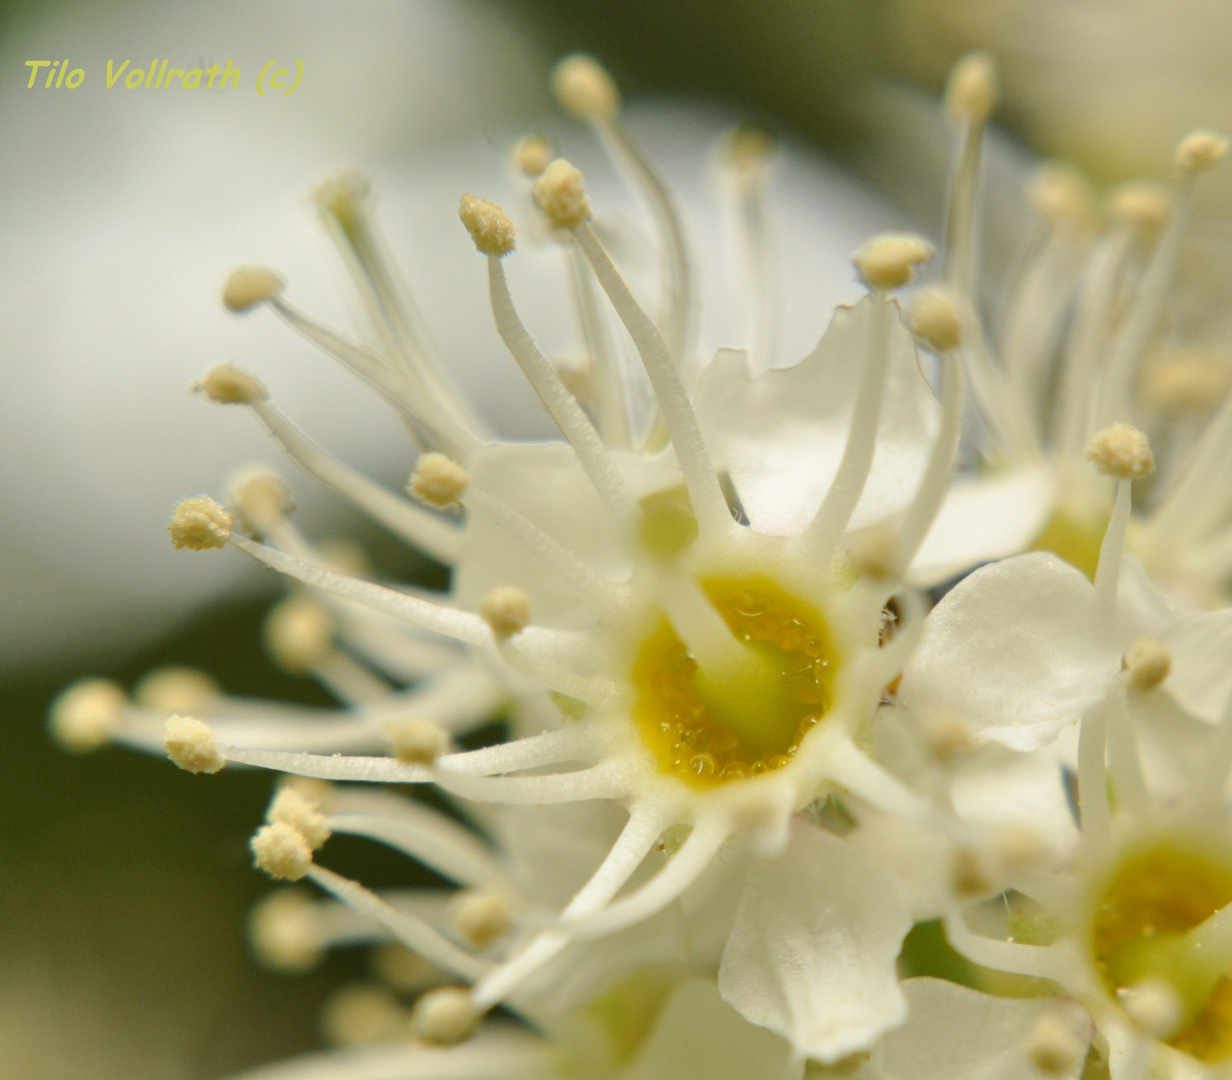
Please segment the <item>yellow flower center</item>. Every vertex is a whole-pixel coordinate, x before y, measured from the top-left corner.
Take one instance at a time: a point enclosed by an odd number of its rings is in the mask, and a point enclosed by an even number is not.
[[[748,647],[748,663],[738,671],[703,672],[666,618],[647,638],[637,653],[631,675],[636,694],[633,713],[639,732],[663,770],[701,788],[765,773],[787,766],[805,736],[824,719],[830,704],[837,660],[822,616],[766,578],[737,580],[713,579],[702,582],[702,588],[733,634]]]
[[[1106,510],[1081,516],[1063,508],[1053,514],[1032,546],[1032,550],[1054,553],[1094,580],[1103,539],[1110,515]]]
[[[1096,964],[1110,994],[1129,993],[1149,982],[1162,983],[1177,995],[1181,1018],[1176,1031],[1165,1042],[1208,1063],[1232,1057],[1232,982],[1227,964],[1211,954],[1191,933],[1232,901],[1232,861],[1218,861],[1203,852],[1172,842],[1160,844],[1125,860],[1107,884],[1094,914],[1091,944]]]

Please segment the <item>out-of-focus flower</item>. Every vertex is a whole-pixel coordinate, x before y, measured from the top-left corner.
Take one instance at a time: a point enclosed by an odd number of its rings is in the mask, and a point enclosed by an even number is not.
[[[0,666],[83,650],[116,655],[154,634],[237,575],[225,567],[189,576],[150,538],[174,492],[213,483],[261,444],[243,425],[221,438],[183,390],[191,374],[237,349],[236,330],[208,302],[236,253],[316,267],[322,261],[301,221],[302,179],[358,157],[375,162],[523,112],[540,98],[532,82],[533,52],[493,10],[446,3],[366,3],[360,7],[291,3],[186,6],[133,2],[99,8],[45,4],[9,19],[0,52],[9,77],[3,91],[0,221],[7,241],[0,263],[0,315],[7,386],[0,409],[5,522],[0,532],[0,579],[7,614],[0,632]],[[377,470],[399,436],[365,397],[331,372],[301,379],[303,359],[286,337],[256,330],[244,347],[262,351],[272,379],[286,372],[289,399],[308,416],[321,417],[342,401],[363,426],[332,431],[340,446]],[[188,67],[232,60],[243,74],[237,89],[106,87],[107,63],[147,69],[155,58]],[[26,59],[59,58],[86,73],[77,89],[26,87]],[[256,92],[257,74],[269,60],[303,64],[303,80],[291,96]],[[301,288],[335,312],[328,274],[307,274]],[[324,507],[310,492],[304,499],[308,520],[323,521]],[[97,523],[87,538],[72,524],[82,512]]]

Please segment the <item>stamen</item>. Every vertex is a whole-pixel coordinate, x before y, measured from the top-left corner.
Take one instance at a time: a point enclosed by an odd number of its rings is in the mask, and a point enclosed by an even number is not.
[[[527,179],[534,179],[543,172],[554,157],[553,148],[549,139],[541,133],[524,137],[514,147],[511,156],[515,166]]]
[[[488,625],[497,641],[501,643],[518,634],[528,626],[530,620],[529,597],[522,589],[512,586],[498,586],[485,595],[480,606],[480,615]]]
[[[442,987],[428,991],[417,1002],[412,1013],[411,1022],[412,1031],[422,1041],[431,1045],[452,1046],[463,1042],[472,1035],[483,1013],[473,1003],[469,991],[462,987]]]
[[[1142,278],[1137,297],[1130,306],[1125,322],[1115,340],[1105,368],[1099,398],[1099,422],[1106,424],[1118,416],[1129,415],[1134,377],[1142,357],[1160,319],[1167,293],[1173,281],[1182,245],[1191,217],[1194,193],[1194,177],[1216,166],[1227,151],[1227,141],[1209,132],[1195,132],[1181,142],[1176,152],[1176,164],[1183,180],[1175,211]]]
[[[208,495],[183,498],[175,505],[168,527],[172,545],[178,549],[203,550],[223,547],[231,536],[233,525],[232,515]]]
[[[907,323],[913,334],[935,352],[943,354],[957,350],[962,341],[962,329],[960,320],[952,302],[943,292],[932,290],[919,294],[914,298],[907,312]]]
[[[1076,1010],[1067,1008],[1061,1003],[1056,1007],[1049,1007],[1041,1013],[1027,1034],[1024,1049],[1029,1062],[1041,1072],[1050,1077],[1070,1076],[1085,1058],[1091,1038],[1091,1021],[1085,1014],[1081,1017],[1083,1030],[1078,1030]]]
[[[246,532],[259,535],[271,535],[278,532],[295,508],[289,488],[279,476],[262,465],[242,470],[233,476],[229,485],[228,499],[240,528]]]
[[[573,449],[582,467],[603,500],[622,521],[632,522],[635,510],[633,495],[611,460],[601,438],[556,371],[538,349],[516,312],[501,262],[490,256],[488,262],[491,305],[496,326],[504,342]]]
[[[449,880],[468,886],[476,886],[504,878],[496,862],[475,838],[455,823],[425,807],[402,806],[398,808],[398,815],[351,812],[329,814],[328,825],[335,833],[365,837],[386,845],[416,860]]]
[[[652,385],[664,423],[670,436],[699,524],[710,531],[731,530],[733,520],[691,404],[667,345],[648,317],[636,302],[591,226],[583,221],[573,230],[600,283],[633,341]]]
[[[968,55],[957,63],[951,74],[946,97],[947,110],[953,118],[964,125],[962,144],[957,163],[952,175],[948,197],[945,230],[945,278],[974,310],[977,300],[975,289],[978,278],[978,236],[981,193],[981,157],[985,124],[995,106],[998,92],[992,58],[988,53],[976,52]]]
[[[1111,832],[1110,809],[1108,799],[1106,758],[1106,737],[1109,707],[1106,701],[1101,701],[1087,710],[1082,718],[1079,731],[1078,772],[1079,804],[1083,842],[1092,851],[1107,850]]]
[[[232,272],[225,283],[222,296],[224,306],[233,313],[245,313],[262,303],[273,299],[280,295],[286,284],[275,271],[261,267],[242,267]]]
[[[425,512],[419,507],[396,495],[333,457],[297,427],[270,400],[255,400],[248,403],[250,409],[283,452],[308,474],[349,501],[373,520],[400,538],[448,566],[457,560],[460,540],[456,527]]]
[[[891,346],[891,329],[898,309],[885,295],[875,295],[868,303],[872,304],[867,352],[842,458],[834,479],[815,515],[795,542],[822,557],[827,557],[833,550],[846,528],[863,492],[875,454]],[[873,278],[888,280],[880,272],[869,267]]]
[[[445,750],[447,740],[444,732],[435,724],[416,718],[408,718],[389,722],[384,728],[391,741],[395,755],[399,761],[408,764],[432,766]]]
[[[172,716],[164,723],[164,740],[168,756],[178,767],[195,774],[213,774],[222,770],[227,760],[218,744],[213,731],[207,724],[194,718],[181,716]]]
[[[260,900],[251,912],[248,923],[250,944],[258,962],[272,970],[289,973],[304,973],[316,967],[324,956],[324,936],[320,927],[315,904],[299,888],[287,888],[270,894]]]
[[[224,364],[214,368],[198,383],[191,387],[192,391],[204,393],[209,399],[218,403],[231,404],[248,404],[268,397],[268,392],[264,386],[255,376],[231,365]]]
[[[249,841],[255,867],[265,872],[277,880],[299,881],[306,876],[312,866],[312,849],[305,837],[293,826],[281,822],[262,826]]]
[[[490,968],[489,964],[472,956],[446,939],[421,918],[411,912],[401,911],[358,883],[347,879],[322,867],[309,863],[304,873],[317,885],[356,911],[383,926],[402,944],[444,969],[465,978],[478,978]]]
[[[643,200],[657,232],[661,250],[661,294],[655,321],[686,385],[692,385],[698,371],[693,353],[692,281],[681,219],[666,185],[619,120],[620,95],[609,75],[593,57],[576,53],[559,62],[552,84],[562,108],[577,118],[591,123],[609,157],[623,174],[629,186]]]
[[[293,787],[283,787],[276,794],[266,812],[266,821],[271,824],[285,824],[298,831],[313,851],[323,846],[331,834],[330,828],[316,801]]]
[[[454,929],[463,939],[476,948],[485,949],[509,933],[513,925],[513,911],[507,896],[490,888],[471,888],[462,892],[451,901],[451,919]]]
[[[1162,685],[1171,671],[1172,659],[1170,651],[1159,641],[1147,638],[1139,638],[1125,652],[1122,664],[1128,675],[1129,688],[1135,693],[1144,694]]]
[[[853,254],[852,260],[861,282],[874,292],[886,293],[911,282],[917,267],[929,261],[935,253],[932,245],[922,237],[907,233],[882,233],[868,240]]]
[[[458,506],[470,482],[469,472],[462,466],[447,456],[436,452],[425,452],[420,455],[408,484],[408,491],[416,498],[435,509],[445,510]]]
[[[490,429],[455,385],[434,344],[426,324],[387,251],[371,214],[371,182],[364,174],[353,172],[340,175],[319,185],[313,195],[331,235],[342,251],[389,356],[393,357],[419,388],[460,428],[484,440],[491,437]]]
[[[1108,603],[1115,597],[1122,552],[1131,509],[1131,481],[1150,474],[1156,468],[1148,440],[1142,432],[1127,424],[1117,423],[1098,432],[1088,444],[1087,456],[1103,474],[1117,478],[1116,501],[1101,547],[1095,582],[1097,591]]]
[[[393,405],[418,439],[432,448],[440,449],[465,463],[482,443],[476,428],[461,422],[413,372],[392,367],[375,353],[347,339],[315,321],[279,296],[270,302],[271,309],[291,328],[328,354],[371,387]]]
[[[109,680],[95,678],[77,682],[62,692],[53,702],[49,712],[49,727],[52,735],[63,747],[75,753],[88,753],[104,745],[121,726],[126,702],[125,694],[119,685]]]

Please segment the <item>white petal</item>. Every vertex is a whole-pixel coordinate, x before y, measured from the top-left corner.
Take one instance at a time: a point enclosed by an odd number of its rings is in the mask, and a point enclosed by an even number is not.
[[[1162,638],[1172,654],[1172,668],[1164,687],[1176,701],[1202,719],[1211,722],[1218,720],[1232,693],[1232,610],[1188,614],[1180,618],[1174,628]]]
[[[687,979],[674,990],[636,1061],[619,1080],[678,1080],[695,1077],[707,1080],[792,1080],[802,1075],[802,1064],[792,1064],[790,1046],[771,1033],[748,1023],[722,1001],[713,983],[702,979]]]
[[[1041,1073],[1027,1057],[1026,1045],[1029,1034],[1040,1013],[1050,1007],[1047,1001],[998,998],[937,979],[917,977],[902,984],[910,1009],[910,1021],[886,1037],[873,1054],[872,1064],[886,1080],[1020,1080],[1039,1080]],[[1078,1076],[1082,1062],[1062,1076]]]
[[[912,564],[909,576],[914,584],[926,586],[945,580],[982,563],[1024,552],[1041,533],[1053,504],[1053,492],[1047,473],[1041,469],[1024,469],[1002,475],[987,477],[959,477],[954,480],[939,513]]]
[[[905,669],[898,700],[922,723],[962,720],[978,740],[999,742],[1015,750],[1034,750],[1052,740],[1060,730],[1104,694],[1108,680],[1118,671],[1124,646],[1109,619],[1100,613],[1092,584],[1081,572],[1049,553],[1032,553],[980,568],[953,589],[927,617],[920,647]]]
[[[907,907],[891,876],[855,848],[799,818],[785,853],[751,871],[719,972],[720,993],[746,1018],[787,1037],[798,1054],[829,1063],[868,1047],[879,1035],[905,1020],[906,1004],[897,984],[896,963],[902,940],[912,925]]]
[[[817,348],[793,367],[751,373],[743,353],[721,349],[703,377],[695,405],[715,461],[729,471],[751,523],[760,531],[780,535],[796,535],[812,518],[833,479],[842,456],[866,347],[871,302],[863,301],[851,308],[838,308]],[[905,507],[914,492],[939,421],[939,406],[919,370],[913,341],[902,325],[895,323],[877,451],[869,480],[851,523],[854,527],[875,522]]]

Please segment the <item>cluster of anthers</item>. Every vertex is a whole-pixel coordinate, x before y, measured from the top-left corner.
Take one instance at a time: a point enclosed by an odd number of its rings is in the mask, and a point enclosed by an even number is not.
[[[71,687],[52,710],[54,731],[76,750],[111,740],[166,753],[194,774],[242,764],[287,773],[251,846],[256,865],[280,880],[310,879],[334,901],[276,893],[253,918],[258,954],[278,967],[306,968],[329,946],[393,940],[423,961],[385,963],[395,984],[426,989],[407,1019],[389,997],[347,997],[330,1014],[342,1041],[414,1034],[400,1058],[337,1059],[338,1077],[386,1076],[389,1061],[421,1062],[405,1076],[554,1075],[577,1068],[579,1015],[601,1021],[611,1044],[596,1075],[667,1076],[672,1038],[770,1039],[745,1075],[801,1075],[807,1060],[873,1076],[939,1075],[1075,1076],[1109,1063],[1117,1080],[1232,1060],[1232,829],[1224,797],[1232,750],[1229,612],[1183,608],[1176,596],[1220,604],[1232,564],[1232,403],[1214,407],[1229,382],[1167,340],[1167,305],[1181,252],[1194,178],[1222,158],[1227,143],[1202,131],[1180,142],[1178,199],[1139,184],[1113,194],[1109,224],[1074,173],[1051,169],[1031,187],[1041,223],[995,340],[982,321],[979,264],[980,149],[996,86],[987,57],[967,57],[954,72],[946,102],[962,130],[937,281],[914,286],[934,247],[915,234],[879,234],[852,256],[865,298],[835,311],[816,349],[793,366],[766,366],[732,350],[698,362],[692,273],[680,219],[665,186],[623,126],[616,87],[589,56],[559,64],[554,88],[567,113],[588,123],[649,212],[662,256],[654,303],[637,300],[594,222],[583,174],[534,135],[513,155],[568,269],[586,364],[565,369],[543,353],[519,316],[505,271],[518,233],[499,205],[466,194],[459,217],[486,265],[494,326],[563,438],[542,445],[501,442],[456,387],[384,256],[361,177],[343,176],[318,189],[319,208],[350,262],[382,340],[379,351],[343,337],[290,304],[282,276],[261,267],[236,270],[223,291],[230,312],[266,309],[373,387],[399,413],[421,450],[404,498],[337,462],[282,414],[258,378],[230,365],[212,369],[195,388],[211,401],[248,408],[291,460],[454,574],[446,595],[373,582],[352,556],[312,544],[293,524],[288,489],[266,471],[240,475],[226,507],[205,495],[181,500],[168,527],[177,548],[238,548],[301,586],[270,614],[267,639],[282,666],[318,677],[344,705],[331,713],[233,699],[192,671],[155,672],[129,697],[100,680]],[[459,888],[376,893],[321,866],[316,853],[334,832],[363,836],[401,851]],[[737,130],[722,157],[739,193],[745,250],[765,252],[771,145],[760,130]],[[1015,996],[983,995],[934,978],[901,979],[903,938],[938,919],[971,967],[967,981]],[[501,1044],[491,1023],[447,1065],[427,1047],[462,1043],[502,1004],[541,1032]],[[456,739],[503,714],[507,740],[459,751]],[[1130,489],[1157,466],[1145,428],[1169,451],[1135,520]],[[749,304],[750,339],[764,341],[775,316],[769,292]],[[433,785],[451,812],[371,785]],[[923,585],[960,580],[931,611]],[[988,1031],[963,1036],[964,1017],[984,1017]]]

